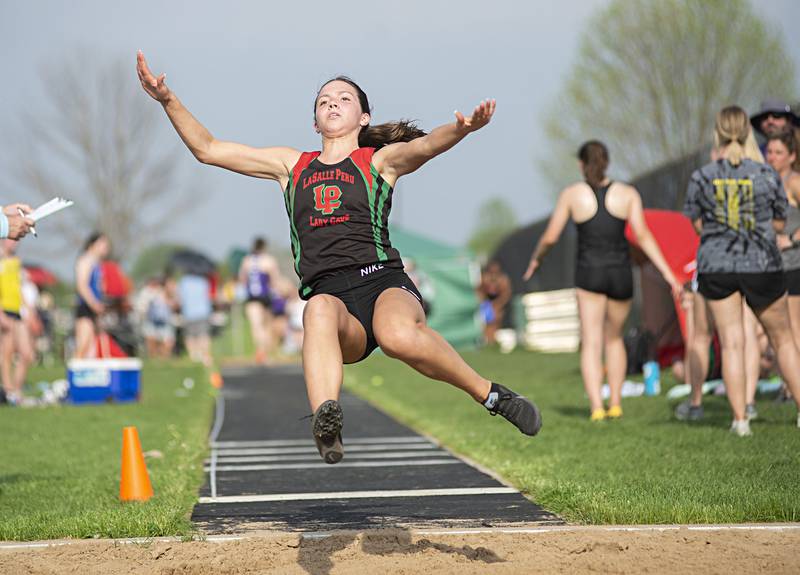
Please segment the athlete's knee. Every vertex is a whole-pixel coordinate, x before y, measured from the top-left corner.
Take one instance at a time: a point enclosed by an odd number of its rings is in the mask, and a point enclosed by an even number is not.
[[[399,359],[409,358],[417,354],[421,349],[419,338],[422,324],[416,323],[404,323],[400,325],[394,325],[386,329],[375,331],[375,337],[378,344],[382,350],[387,356]]]
[[[744,342],[745,340],[744,335],[741,329],[730,329],[732,330],[722,331],[719,333],[720,339],[720,346],[722,350],[730,352],[744,352]]]
[[[309,299],[304,309],[303,318],[303,323],[305,327],[318,323],[324,323],[329,324],[337,318],[339,306],[342,303],[336,297],[326,294],[320,294],[314,296]]]

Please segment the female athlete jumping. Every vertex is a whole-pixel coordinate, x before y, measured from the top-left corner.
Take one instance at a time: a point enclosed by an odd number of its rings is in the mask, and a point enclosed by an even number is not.
[[[431,378],[441,380],[464,390],[493,414],[499,413],[526,435],[536,435],[541,425],[540,413],[531,401],[476,373],[439,334],[427,326],[418,290],[405,274],[399,252],[391,245],[387,228],[393,189],[399,177],[414,171],[489,122],[495,110],[494,100],[482,101],[468,118],[456,111],[456,121],[436,128],[428,135],[407,121],[372,126],[368,96],[351,80],[342,76],[323,84],[314,101],[314,128],[322,137],[322,152],[303,152],[287,147],[256,148],[215,139],[187,110],[165,84],[165,76],[154,77],[140,51],[136,68],[144,90],[161,104],[184,143],[199,161],[255,177],[276,180],[284,191],[295,269],[301,281],[300,296],[308,301],[304,314],[303,364],[309,400],[313,411],[312,431],[322,458],[329,463],[336,463],[344,456],[341,439],[342,411],[337,401],[343,379],[343,364],[361,361],[377,347]]]

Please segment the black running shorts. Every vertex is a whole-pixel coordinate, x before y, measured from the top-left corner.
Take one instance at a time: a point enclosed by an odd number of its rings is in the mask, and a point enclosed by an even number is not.
[[[422,306],[423,302],[422,296],[413,282],[402,269],[381,267],[377,265],[372,265],[340,273],[334,276],[320,280],[314,287],[312,295],[327,294],[337,297],[344,303],[349,313],[355,317],[362,325],[366,333],[367,339],[364,353],[355,363],[364,359],[372,353],[378,346],[374,336],[372,323],[375,303],[383,291],[390,288],[397,288],[404,289],[417,299]]]
[[[632,270],[630,266],[614,267],[586,267],[578,266],[575,273],[575,287],[591,292],[603,294],[611,299],[623,301],[631,299],[633,295],[633,287]]]
[[[90,319],[94,322],[97,318],[97,315],[84,301],[80,301],[77,305],[75,309],[75,319],[86,318]]]
[[[785,271],[786,283],[787,288],[789,296],[800,296],[800,269]]]
[[[724,299],[736,292],[740,292],[750,307],[755,310],[763,309],[781,297],[786,293],[786,278],[784,272],[756,273],[698,273],[698,292],[708,300],[719,300]]]

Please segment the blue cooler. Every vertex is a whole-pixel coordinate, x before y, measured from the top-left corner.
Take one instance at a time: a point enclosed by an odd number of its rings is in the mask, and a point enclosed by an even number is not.
[[[139,399],[141,379],[141,360],[137,358],[104,358],[102,359],[74,359],[69,361],[67,367],[67,378],[69,386],[67,401],[75,404],[86,403],[125,402],[137,401]]]

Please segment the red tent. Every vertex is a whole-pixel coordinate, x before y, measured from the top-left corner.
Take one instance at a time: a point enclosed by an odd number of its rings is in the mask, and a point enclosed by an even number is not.
[[[678,281],[684,284],[692,278],[696,265],[696,255],[699,244],[699,238],[690,219],[678,212],[664,210],[646,209],[644,213],[645,220],[667,263]],[[678,301],[673,301],[681,332],[685,342],[686,331],[685,315],[682,307]],[[626,225],[625,235],[630,244],[645,258],[630,226]],[[643,284],[643,299],[655,302],[662,301],[656,292],[648,294]]]
[[[691,221],[685,216],[678,212],[664,210],[646,209],[643,214],[648,227],[653,235],[667,262],[679,282],[684,283],[690,280],[694,271],[696,255],[699,244],[699,238],[695,231]],[[625,232],[626,238],[632,246],[638,248],[638,243],[628,223]]]
[[[58,283],[57,277],[51,272],[40,266],[31,265],[29,266],[25,266],[25,269],[31,282],[40,288],[46,286],[51,286]]]
[[[130,293],[132,286],[132,282],[126,275],[118,263],[111,260],[104,260],[102,264],[103,292],[106,297],[114,299],[126,297]]]

